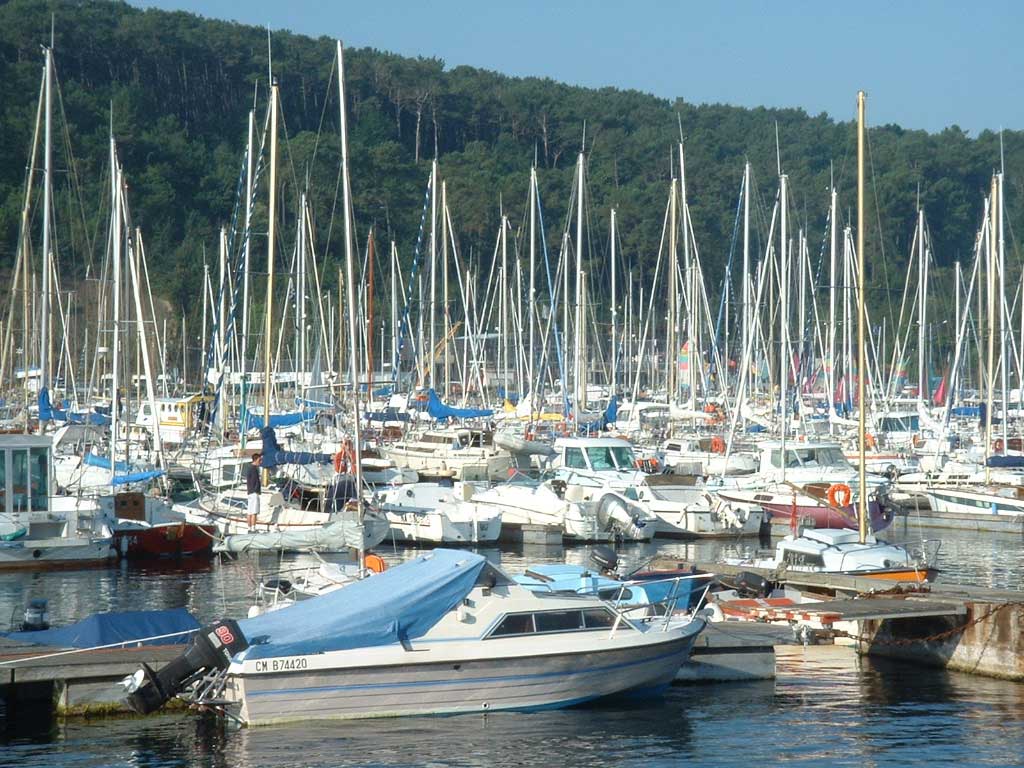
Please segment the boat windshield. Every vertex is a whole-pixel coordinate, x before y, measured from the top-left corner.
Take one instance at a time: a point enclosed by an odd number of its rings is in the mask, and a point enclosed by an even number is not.
[[[827,446],[825,447],[817,447],[786,449],[786,468],[819,468],[823,467],[847,469],[851,466],[838,446]],[[771,454],[771,462],[773,467],[782,468],[781,450],[773,450]]]
[[[898,432],[915,432],[919,430],[919,416],[915,415],[904,415],[902,416],[890,416],[882,418],[879,422],[878,431],[883,433]]]
[[[634,456],[631,448],[627,446],[600,446],[587,448],[587,453],[592,469],[596,471],[610,471],[632,469],[634,461]]]

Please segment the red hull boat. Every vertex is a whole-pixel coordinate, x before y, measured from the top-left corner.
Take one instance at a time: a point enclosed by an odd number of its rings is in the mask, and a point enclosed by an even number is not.
[[[174,558],[204,556],[211,557],[217,529],[211,525],[201,525],[185,522],[176,522],[149,526],[125,526],[114,531],[114,548],[124,557],[130,559],[165,558]]]

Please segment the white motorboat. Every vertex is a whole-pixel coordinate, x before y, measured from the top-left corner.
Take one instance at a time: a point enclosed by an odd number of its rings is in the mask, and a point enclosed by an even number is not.
[[[478,488],[467,482],[446,480],[436,483],[422,482],[410,483],[390,488],[376,494],[375,502],[386,516],[390,527],[388,537],[398,542],[418,544],[467,544],[490,543],[497,541],[501,533],[503,523],[501,511],[468,503]]]
[[[382,453],[398,467],[412,469],[423,475],[438,475],[453,472],[456,479],[466,481],[495,481],[505,479],[512,464],[512,455],[494,444],[492,431],[485,429],[454,428],[450,429],[436,429],[408,435],[405,439],[381,448]]]
[[[629,442],[618,438],[564,438],[556,441],[555,475],[567,484],[566,494],[579,501],[599,500],[608,493],[616,494],[640,519],[649,535],[659,534],[680,537],[703,537],[747,535],[757,534],[762,516],[755,510],[746,510],[736,513],[720,504],[706,493],[702,484],[684,476],[667,474],[649,474],[636,468],[638,461]]]
[[[730,565],[772,570],[781,569],[800,572],[835,573],[887,581],[922,583],[933,580],[938,571],[933,564],[937,555],[937,541],[933,551],[916,553],[905,547],[885,542],[869,533],[862,543],[857,530],[821,528],[804,530],[801,535],[789,535],[780,540],[772,557],[738,558],[725,558],[724,562]]]
[[[376,576],[293,606],[239,622],[225,621],[199,631],[190,650],[156,674],[144,668],[125,681],[129,704],[140,713],[151,712],[205,671],[209,674],[192,688],[192,701],[224,709],[246,726],[296,721],[559,708],[615,695],[649,695],[669,686],[705,624],[703,617],[673,618],[674,605],[665,606],[664,615],[634,620],[594,595],[538,594],[519,585],[476,553],[436,550]]]
[[[929,510],[919,513],[922,524],[938,527],[985,531],[1004,531],[1016,533],[1024,532],[1024,487],[1019,486],[981,485],[954,487],[937,486],[924,489],[924,495],[928,502]]]

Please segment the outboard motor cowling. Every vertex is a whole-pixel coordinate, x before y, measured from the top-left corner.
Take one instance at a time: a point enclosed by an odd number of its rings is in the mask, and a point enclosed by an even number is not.
[[[128,694],[126,704],[138,714],[149,714],[161,708],[167,701],[178,693],[194,678],[211,670],[228,668],[234,655],[248,648],[249,644],[235,620],[225,619],[199,630],[184,653],[156,672],[146,665],[124,681]]]
[[[599,545],[592,548],[590,556],[592,562],[603,572],[614,572],[617,567],[618,561],[617,553],[609,546]]]

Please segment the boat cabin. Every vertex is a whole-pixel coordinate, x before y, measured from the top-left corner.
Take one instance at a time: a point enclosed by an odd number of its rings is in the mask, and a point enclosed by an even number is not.
[[[556,452],[553,462],[553,467],[594,472],[633,472],[636,468],[636,459],[631,442],[620,438],[563,438],[555,441],[554,447]]]
[[[760,458],[760,472],[768,476],[778,475],[782,469],[788,472],[792,470],[837,470],[853,472],[853,467],[846,458],[838,443],[786,441],[784,449],[781,441],[771,441],[759,444]]]
[[[147,400],[140,404],[138,414],[133,426],[143,428],[153,436],[158,421],[161,443],[180,444],[200,424],[205,420],[214,400],[214,396],[197,393],[176,398],[158,398],[155,402],[157,418],[154,418],[153,405]]]

